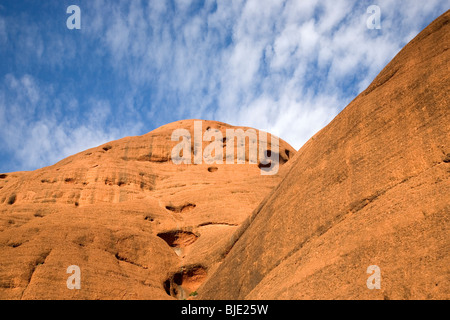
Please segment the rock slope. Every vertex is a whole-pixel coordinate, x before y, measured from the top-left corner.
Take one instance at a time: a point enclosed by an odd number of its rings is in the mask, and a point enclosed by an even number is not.
[[[219,268],[199,290],[199,299],[450,299],[449,279],[450,217],[450,94],[450,11],[447,11],[410,42],[384,69],[369,86],[326,127],[301,148],[290,164],[290,170],[282,182],[265,200],[235,234],[235,243]],[[377,265],[381,273],[381,289],[369,290],[366,284],[369,276],[367,267]]]
[[[143,136],[125,138],[88,150],[67,158],[54,165],[31,172],[6,173],[0,175],[0,299],[187,299],[215,269],[226,253],[232,234],[271,190],[281,181],[282,169],[275,175],[262,175],[258,164],[185,164],[175,165],[171,160],[171,151],[178,141],[171,141],[171,136],[175,129],[187,129],[193,137],[194,120],[185,120],[163,126]],[[69,275],[66,271],[71,264],[81,268],[81,290],[68,290],[66,283]],[[292,147],[280,140],[279,152],[282,164],[297,153]],[[238,129],[221,122],[202,121],[203,132],[208,128],[221,130],[225,138],[225,129]],[[210,143],[204,142],[203,149]],[[224,151],[227,143],[224,139]]]

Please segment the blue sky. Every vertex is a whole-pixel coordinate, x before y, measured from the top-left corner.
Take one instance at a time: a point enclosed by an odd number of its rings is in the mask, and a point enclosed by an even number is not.
[[[286,140],[297,149],[338,114],[356,95],[367,87],[374,78],[399,50],[425,27],[450,7],[448,0],[408,1],[390,0],[371,1],[237,0],[220,1],[206,0],[151,0],[147,1],[65,0],[0,0],[0,172],[31,170],[53,164],[70,155],[106,142],[127,136],[144,134],[166,123],[191,118],[223,121],[235,125],[244,125],[271,132]],[[70,30],[66,27],[67,9],[72,4],[81,8],[81,30]],[[366,22],[370,15],[366,10],[372,4],[381,8],[381,30],[368,30]]]

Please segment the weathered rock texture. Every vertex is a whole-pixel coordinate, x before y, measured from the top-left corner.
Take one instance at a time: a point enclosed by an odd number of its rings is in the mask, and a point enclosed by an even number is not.
[[[290,164],[290,170],[283,181],[257,209],[235,235],[236,242],[220,267],[199,290],[199,299],[450,299],[449,223],[450,215],[450,95],[450,10],[429,26],[404,48],[385,68],[367,89],[362,93],[326,127],[302,147]],[[377,265],[381,270],[381,290],[369,290],[365,284],[369,276],[366,272],[369,265]]]
[[[174,165],[170,160],[170,152],[176,143],[169,140],[174,129],[183,128],[193,131],[193,119],[164,126],[143,136],[125,138],[72,156],[52,166],[31,172],[0,174],[0,299],[182,299],[197,291],[201,299],[449,299],[450,127],[449,97],[450,33],[450,11],[429,26],[401,51],[365,91],[297,152],[281,140],[280,155],[284,164],[277,175],[261,175],[258,165]],[[68,290],[66,268],[71,265],[81,266],[82,290]],[[376,264],[381,270],[381,290],[369,290],[366,285],[367,267]],[[204,130],[208,127],[224,130],[232,126],[217,122],[203,121]]]
[[[270,191],[281,181],[282,169],[275,175],[262,175],[258,164],[175,165],[170,158],[172,149],[179,142],[170,140],[173,130],[183,128],[189,130],[193,139],[193,120],[186,120],[163,126],[143,136],[124,138],[72,156],[52,166],[30,172],[0,174],[0,299],[159,299],[188,298],[213,271],[226,254],[233,233]],[[66,268],[75,264],[81,268],[81,290],[68,290]],[[297,152],[280,139],[280,156],[282,164]],[[203,132],[209,128],[221,130],[224,135],[227,128],[237,129],[221,122],[202,121]],[[204,141],[203,148],[210,144]]]

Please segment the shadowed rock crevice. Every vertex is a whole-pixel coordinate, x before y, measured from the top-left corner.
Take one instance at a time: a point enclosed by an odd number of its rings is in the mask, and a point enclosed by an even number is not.
[[[443,160],[444,163],[450,163],[450,153],[446,154]]]
[[[138,161],[143,162],[149,161],[147,162],[160,163],[165,163],[170,161],[170,158],[165,156],[151,155],[144,155],[139,157],[138,157],[134,160]],[[131,160],[133,159],[129,159],[127,160]]]
[[[190,266],[182,267],[180,271],[173,274],[163,283],[164,288],[167,294],[171,296],[181,300],[186,299],[189,295],[197,290],[205,280],[207,276],[207,269],[200,265],[192,265]]]
[[[32,265],[31,266],[31,270],[30,268],[27,280],[27,284],[25,288],[22,293],[22,298],[25,294],[25,293],[29,287],[30,284],[37,268],[40,266],[44,265],[47,259],[51,252],[51,250],[43,252],[36,258],[36,259]]]
[[[12,193],[8,199],[7,204],[9,205],[13,205],[16,201],[17,198],[15,193],[13,193],[13,195]]]
[[[198,236],[191,232],[187,231],[174,230],[172,231],[158,233],[157,236],[164,240],[170,247],[179,248],[183,248],[188,246],[194,243],[198,238]]]
[[[222,222],[206,222],[198,225],[198,227],[211,226],[226,226],[235,227],[239,225],[237,224]]]
[[[144,266],[133,261],[132,261],[126,257],[120,254],[121,253],[117,253],[116,252],[115,257],[118,261],[125,262],[138,267],[144,269],[148,269],[148,267]]]
[[[21,242],[12,242],[7,244],[9,245],[7,246],[14,248],[20,247],[23,243]]]
[[[187,203],[189,204],[179,205],[180,206],[167,205],[165,208],[170,211],[176,213],[186,213],[191,211],[196,208],[196,205],[191,203]]]

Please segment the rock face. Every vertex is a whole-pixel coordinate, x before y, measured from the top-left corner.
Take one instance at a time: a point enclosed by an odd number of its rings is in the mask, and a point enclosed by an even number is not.
[[[170,140],[175,129],[183,128],[194,134],[194,120],[186,120],[166,125],[140,137],[128,137],[72,156],[52,166],[35,171],[0,174],[0,299],[191,299],[198,292],[198,299],[449,299],[450,139],[449,78],[450,11],[429,26],[401,51],[365,91],[296,153],[287,143],[280,141],[279,154],[282,166],[277,175],[261,175],[265,164],[173,164],[170,151],[178,143]],[[69,290],[65,284],[70,275],[65,271],[73,264],[81,268],[81,290]],[[368,290],[368,266],[378,266],[381,273],[381,289]],[[222,133],[233,127],[220,122],[202,121],[203,130],[218,128]],[[194,147],[190,159],[195,159]]]
[[[126,138],[97,147],[67,158],[54,165],[31,172],[0,174],[0,299],[187,299],[214,271],[229,249],[233,233],[260,202],[282,180],[283,168],[276,175],[262,175],[258,164],[185,164],[175,165],[171,160],[171,151],[179,142],[170,140],[174,130],[182,128],[194,135],[194,120],[186,120],[163,126],[143,136]],[[66,271],[71,264],[81,268],[81,290],[68,290],[66,282],[70,275]],[[280,140],[279,154],[282,164],[297,153],[292,147]],[[225,138],[225,129],[238,129],[220,122],[201,121],[203,129],[219,129]],[[210,144],[204,141],[203,149]]]
[[[367,89],[362,93],[328,125],[303,146],[289,164],[290,170],[282,182],[263,202],[235,234],[235,243],[219,268],[199,289],[199,299],[450,299],[449,279],[450,217],[450,94],[450,11],[447,11],[410,42],[385,68]],[[369,290],[366,284],[369,277],[367,267],[377,265],[381,273],[381,290]]]

